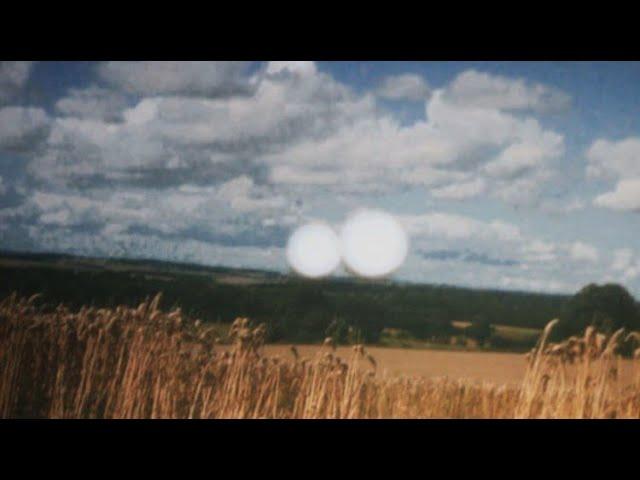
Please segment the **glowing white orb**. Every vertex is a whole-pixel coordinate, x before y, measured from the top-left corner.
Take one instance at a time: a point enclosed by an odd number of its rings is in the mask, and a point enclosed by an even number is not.
[[[311,223],[299,227],[289,238],[286,249],[286,254],[289,265],[299,274],[308,277],[316,278],[328,275],[336,269],[340,262],[339,238],[330,226],[322,223]]]
[[[361,210],[352,215],[345,223],[340,234],[340,242],[343,259],[349,269],[359,275],[366,277],[379,277],[387,275],[403,264],[408,252],[408,238],[402,226],[390,215],[384,212],[375,210]]]

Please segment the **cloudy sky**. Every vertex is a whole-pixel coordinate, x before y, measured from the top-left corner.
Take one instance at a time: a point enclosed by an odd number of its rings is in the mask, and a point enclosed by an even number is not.
[[[407,262],[394,276],[402,280],[509,289],[572,292],[589,282],[618,281],[640,295],[640,63],[265,62],[0,62],[0,249],[76,253],[85,255],[156,258],[229,266],[287,270],[283,249],[291,230],[309,220],[323,220],[338,226],[356,207],[380,208],[394,214],[409,230],[411,246]]]

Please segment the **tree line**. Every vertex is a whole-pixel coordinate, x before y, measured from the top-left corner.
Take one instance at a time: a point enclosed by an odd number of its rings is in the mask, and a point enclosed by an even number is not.
[[[0,266],[0,293],[3,297],[14,291],[27,295],[39,292],[43,294],[43,301],[53,307],[61,302],[77,308],[83,305],[112,306],[120,304],[135,305],[147,297],[163,291],[162,308],[172,308],[178,306],[187,314],[203,321],[229,323],[239,316],[245,316],[267,324],[269,341],[316,342],[330,335],[343,342],[358,341],[376,344],[385,328],[401,329],[418,339],[443,338],[454,334],[453,321],[472,322],[467,334],[483,339],[491,334],[491,325],[540,328],[553,318],[559,317],[560,321],[554,333],[556,339],[578,333],[591,323],[600,329],[614,330],[622,326],[629,329],[640,329],[640,318],[638,304],[625,288],[619,285],[588,285],[574,296],[492,290],[480,290],[439,285],[421,285],[336,279],[306,280],[288,276],[264,275],[264,283],[244,285],[215,282],[219,271],[196,270],[170,268],[156,261],[151,270],[99,269],[68,265],[63,268],[48,265]]]

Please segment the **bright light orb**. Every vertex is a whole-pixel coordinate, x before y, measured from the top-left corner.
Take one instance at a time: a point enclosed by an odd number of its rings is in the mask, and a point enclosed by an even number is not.
[[[339,240],[336,234],[330,226],[322,223],[310,223],[297,228],[290,237],[287,244],[286,253],[288,263],[297,273],[306,277],[315,278],[322,277],[330,274],[338,267],[340,260]]]
[[[382,277],[392,272],[402,265],[408,253],[408,237],[401,225],[394,217],[384,212],[376,210],[361,210],[352,215],[345,223],[340,234],[340,243],[343,259],[348,268],[357,275],[370,278]]]

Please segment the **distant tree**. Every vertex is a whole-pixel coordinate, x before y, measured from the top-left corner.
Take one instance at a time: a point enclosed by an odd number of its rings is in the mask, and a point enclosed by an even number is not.
[[[428,331],[427,336],[430,338],[434,337],[438,339],[447,339],[455,333],[455,329],[452,324],[450,320],[446,319],[444,315],[439,315],[437,316],[433,316],[428,319]]]
[[[483,344],[492,337],[493,332],[493,328],[490,322],[486,317],[482,316],[478,316],[472,320],[471,324],[465,330],[465,334],[469,337],[479,342],[479,344]]]
[[[640,330],[640,310],[634,298],[623,286],[616,284],[609,284],[599,285],[590,283],[569,299],[562,310],[559,323],[552,333],[552,339],[557,340],[576,334],[580,334],[590,325],[605,333],[610,333],[623,327],[629,330]]]

